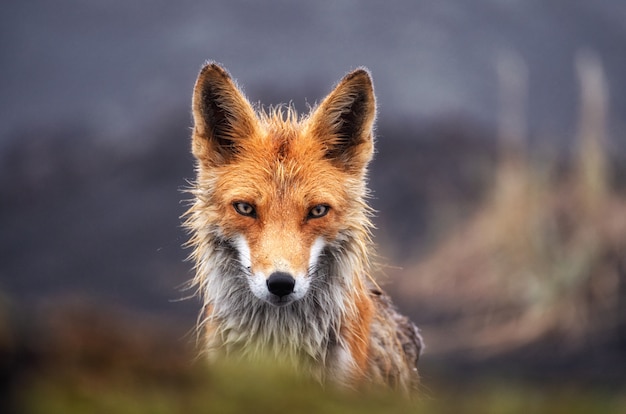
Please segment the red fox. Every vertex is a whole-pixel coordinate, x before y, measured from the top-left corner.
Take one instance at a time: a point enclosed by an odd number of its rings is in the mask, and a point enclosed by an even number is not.
[[[373,153],[376,106],[372,81],[368,69],[360,68],[346,75],[326,98],[306,116],[299,117],[291,105],[256,111],[224,68],[215,63],[207,63],[201,70],[193,91],[192,108],[194,121],[192,151],[195,157],[197,177],[190,190],[194,197],[184,225],[190,232],[191,259],[195,262],[195,283],[204,302],[200,325],[206,339],[205,348],[210,357],[217,359],[229,356],[246,359],[268,356],[289,362],[318,380],[355,388],[378,384],[406,392],[416,389],[419,379],[417,368],[422,342],[417,327],[398,312],[370,276],[371,232],[370,209],[367,204],[366,172]]]

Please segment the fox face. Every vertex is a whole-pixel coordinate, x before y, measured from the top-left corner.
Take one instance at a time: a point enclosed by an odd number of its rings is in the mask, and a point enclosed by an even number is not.
[[[250,292],[259,300],[281,307],[303,299],[311,290],[325,257],[341,250],[347,240],[360,240],[364,251],[369,238],[367,207],[364,201],[366,168],[373,151],[373,127],[376,111],[372,81],[367,71],[359,69],[347,75],[325,99],[307,116],[299,117],[292,108],[275,108],[268,113],[256,112],[227,72],[218,65],[210,63],[203,68],[194,87],[193,106],[194,126],[192,148],[197,161],[196,205],[192,209],[195,237],[213,241],[220,248],[235,252],[231,263],[219,265],[225,269],[235,267],[237,272],[225,271],[210,277],[243,277]]]
[[[215,201],[220,213],[219,230],[227,240],[231,240],[238,253],[240,265],[247,274],[251,291],[259,298],[275,305],[283,305],[302,298],[308,290],[310,279],[315,272],[318,260],[326,244],[336,239],[340,230],[341,212],[345,207],[338,195],[343,191],[338,185],[318,183],[312,174],[305,172],[316,166],[312,165],[305,169],[276,159],[270,151],[262,156],[265,162],[259,163],[254,160],[243,160],[230,164],[228,170],[218,178],[218,186],[230,189],[216,195]],[[322,176],[330,174],[317,166],[317,173]]]

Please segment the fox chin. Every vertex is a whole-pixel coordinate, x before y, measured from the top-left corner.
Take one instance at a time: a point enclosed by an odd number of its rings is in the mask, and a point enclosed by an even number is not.
[[[346,75],[321,103],[304,116],[299,116],[292,107],[278,106],[267,111],[255,110],[228,72],[216,63],[211,62],[202,67],[194,88],[192,103],[193,118],[192,151],[196,161],[196,178],[190,190],[194,197],[184,223],[191,236],[189,243],[196,274],[193,281],[204,302],[200,325],[203,333],[205,350],[213,360],[228,357],[250,360],[269,355],[290,363],[319,380],[353,388],[381,386],[408,392],[418,389],[417,363],[423,346],[417,327],[398,312],[371,276],[371,211],[367,203],[367,167],[373,156],[376,106],[373,84],[368,70],[360,68]]]

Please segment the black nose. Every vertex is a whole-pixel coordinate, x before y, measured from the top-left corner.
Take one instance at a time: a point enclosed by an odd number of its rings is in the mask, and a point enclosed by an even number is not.
[[[285,296],[293,292],[295,284],[295,280],[290,274],[283,272],[273,272],[267,280],[267,287],[270,292],[275,295],[281,297]]]

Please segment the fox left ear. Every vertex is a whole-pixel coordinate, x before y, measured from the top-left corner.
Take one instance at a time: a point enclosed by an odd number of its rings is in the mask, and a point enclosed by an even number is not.
[[[372,80],[368,71],[364,67],[347,74],[314,111],[310,118],[311,131],[316,138],[322,141],[326,149],[326,157],[339,167],[349,172],[361,173],[373,156],[373,131],[376,114],[376,105]]]

